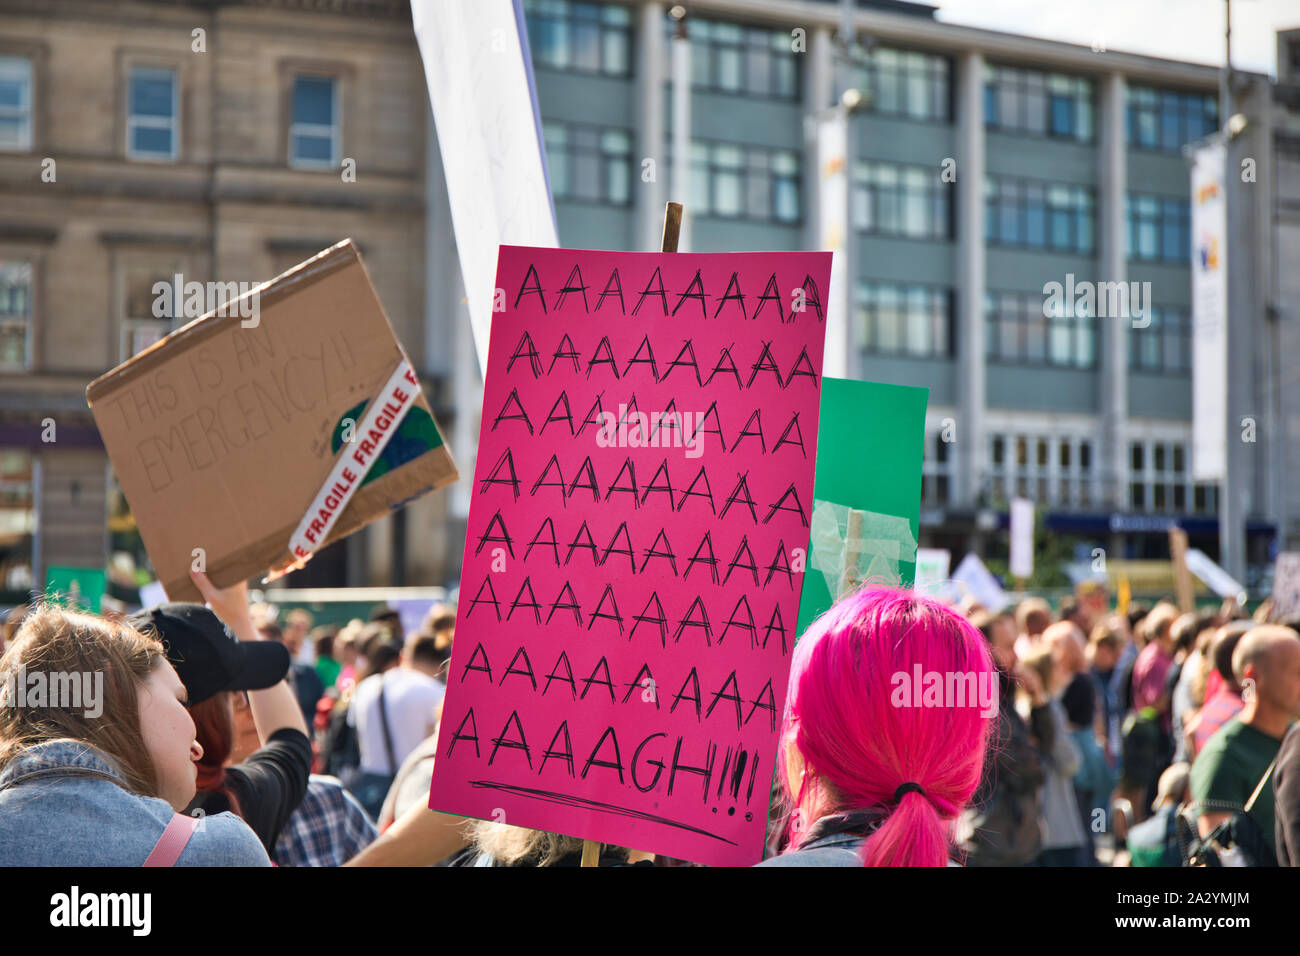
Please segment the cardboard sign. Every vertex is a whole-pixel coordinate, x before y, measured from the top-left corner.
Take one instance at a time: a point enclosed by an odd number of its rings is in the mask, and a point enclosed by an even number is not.
[[[1272,596],[1274,603],[1272,619],[1279,622],[1289,622],[1300,618],[1300,552],[1279,552],[1275,562]]]
[[[823,386],[817,460],[815,502],[809,549],[810,573],[805,582],[800,605],[797,633],[801,633],[846,590],[863,582],[911,587],[915,574],[927,389],[830,378]]]
[[[956,600],[960,600],[967,594],[971,595],[987,610],[995,614],[1001,612],[1010,602],[1005,592],[994,576],[974,553],[968,553],[958,565],[952,576]]]
[[[456,468],[352,242],[346,239],[248,294],[256,297],[256,310],[227,308],[199,318],[90,384],[86,397],[160,580],[171,600],[201,600],[188,571],[197,566],[223,587],[271,568],[285,567],[425,493],[457,480]]]
[[[918,548],[916,554],[915,589],[918,593],[941,600],[947,593],[947,582],[951,559],[951,553],[948,549],[926,548]]]
[[[1185,530],[1172,525],[1168,530],[1172,563],[1174,567],[1175,587],[1179,610],[1183,612],[1194,612],[1196,608],[1194,584],[1186,559],[1188,547],[1188,538]]]
[[[501,246],[479,449],[451,663],[430,800],[432,808],[718,865],[754,863],[760,860],[810,523],[830,256],[826,253],[642,254]]]

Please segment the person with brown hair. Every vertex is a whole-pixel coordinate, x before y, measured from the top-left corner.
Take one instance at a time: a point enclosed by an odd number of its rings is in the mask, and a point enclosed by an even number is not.
[[[187,692],[157,640],[125,625],[43,604],[29,614],[0,661],[0,848],[0,866],[112,866],[175,865],[268,866],[268,856],[249,826],[232,814],[217,814],[198,822],[181,814],[195,793],[196,763],[203,756],[186,704]],[[79,682],[82,694],[70,694]]]
[[[241,581],[229,588],[217,589],[201,571],[191,573],[210,609],[199,604],[169,603],[134,615],[130,622],[143,633],[156,633],[189,693],[189,707],[203,755],[198,764],[197,791],[188,812],[204,815],[231,811],[243,818],[257,834],[268,854],[273,852],[281,830],[306,793],[313,754],[306,727],[293,692],[285,678],[290,666],[289,650],[282,643],[259,637],[249,612],[246,582]],[[251,711],[261,746],[238,766],[226,766],[236,743],[235,697]]]

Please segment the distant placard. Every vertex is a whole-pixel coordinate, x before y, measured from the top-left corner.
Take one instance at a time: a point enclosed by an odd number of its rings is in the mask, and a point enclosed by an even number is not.
[[[1300,620],[1300,552],[1279,552],[1275,561],[1273,592],[1273,619],[1277,621],[1287,621]]]

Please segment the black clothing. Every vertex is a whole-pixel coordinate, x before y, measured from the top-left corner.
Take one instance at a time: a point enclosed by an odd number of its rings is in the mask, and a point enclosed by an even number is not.
[[[272,854],[282,828],[301,802],[306,792],[313,756],[309,739],[296,729],[284,728],[275,732],[265,746],[255,751],[245,762],[226,769],[226,785],[238,802],[238,814],[258,836],[268,853]],[[192,815],[196,808],[208,815],[234,810],[225,792],[200,792],[185,811]]]

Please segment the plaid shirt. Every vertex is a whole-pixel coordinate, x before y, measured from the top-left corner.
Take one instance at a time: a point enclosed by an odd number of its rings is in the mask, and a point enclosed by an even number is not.
[[[338,866],[350,859],[376,839],[378,831],[360,804],[336,777],[312,774],[303,801],[287,822],[275,846],[274,859],[279,866]]]

